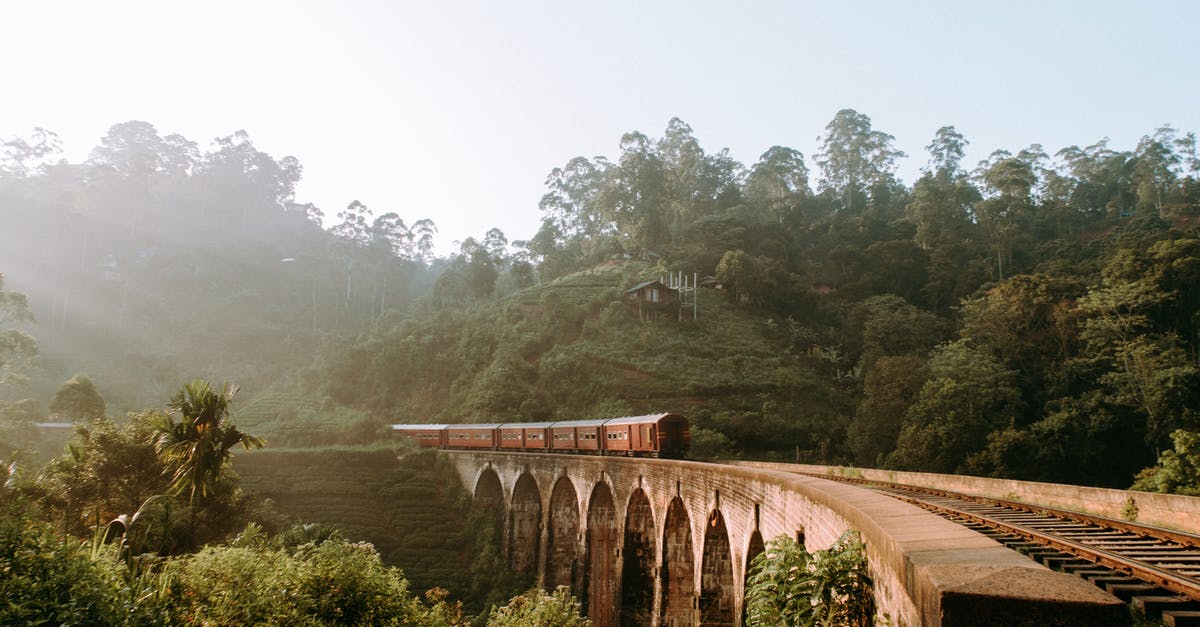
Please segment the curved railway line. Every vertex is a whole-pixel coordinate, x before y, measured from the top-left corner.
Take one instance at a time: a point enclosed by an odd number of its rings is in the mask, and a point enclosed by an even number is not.
[[[1015,501],[970,495],[929,488],[805,472],[801,474],[837,481],[855,483],[913,504],[981,532],[1053,569],[1083,577],[1151,616],[1162,612],[1163,623],[1169,626],[1200,625],[1200,535]]]

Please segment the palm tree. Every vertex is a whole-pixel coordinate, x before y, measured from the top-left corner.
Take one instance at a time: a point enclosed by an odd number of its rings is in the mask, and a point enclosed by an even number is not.
[[[225,382],[219,394],[208,381],[194,380],[184,385],[168,404],[170,412],[158,414],[152,422],[152,440],[155,450],[171,473],[170,491],[177,496],[187,492],[189,505],[194,505],[198,497],[204,500],[213,489],[222,470],[231,457],[230,449],[238,443],[247,449],[265,446],[264,440],[240,431],[226,420],[230,403],[238,388]],[[178,415],[180,419],[177,423],[174,415]]]

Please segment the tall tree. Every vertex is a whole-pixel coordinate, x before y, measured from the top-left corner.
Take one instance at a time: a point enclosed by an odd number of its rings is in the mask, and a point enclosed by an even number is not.
[[[4,290],[4,275],[0,272],[0,385],[19,383],[25,381],[25,373],[32,364],[37,352],[37,344],[33,337],[12,325],[33,321],[33,317],[28,305],[28,300],[23,293]]]
[[[79,374],[62,385],[49,405],[50,415],[73,422],[81,422],[103,418],[106,414],[106,403],[89,377]]]
[[[62,152],[61,141],[57,134],[40,127],[35,127],[29,138],[13,137],[6,140],[0,140],[0,176],[26,177],[34,173],[37,169]]]
[[[666,184],[663,164],[656,152],[653,142],[642,133],[633,132],[623,135],[620,146],[622,153],[618,165],[609,174],[600,201],[609,219],[617,226],[618,234],[628,247],[645,251],[663,251],[669,242],[669,227],[664,205],[666,198]]]
[[[893,146],[894,136],[872,129],[870,117],[851,109],[843,109],[837,113],[819,138],[822,144],[817,156],[817,162],[822,171],[821,190],[831,190],[840,198],[843,210],[861,209],[869,198],[872,190],[876,185],[889,183],[895,180],[896,160],[908,155]]]
[[[809,186],[809,173],[804,161],[803,154],[794,149],[780,146],[772,146],[759,157],[759,161],[752,167],[747,178],[743,194],[748,202],[758,207],[772,217],[776,223],[783,224],[798,210],[800,203],[812,196]]]
[[[169,413],[158,413],[152,424],[154,447],[171,474],[170,488],[177,495],[188,494],[189,504],[196,504],[198,498],[203,501],[212,491],[231,456],[231,449],[240,443],[245,449],[260,448],[266,444],[262,439],[242,432],[227,420],[230,404],[237,388],[226,383],[218,393],[208,381],[196,380],[184,385],[168,404]],[[172,415],[180,416],[177,422]]]
[[[1029,231],[1033,210],[1033,190],[1038,180],[1033,168],[1027,160],[1011,157],[1007,151],[995,151],[988,162],[982,163],[978,172],[986,191],[984,200],[976,205],[976,218],[989,236],[997,261],[997,280],[1004,280],[1006,269],[1011,275],[1015,244]]]
[[[969,143],[962,134],[957,131],[954,126],[942,126],[936,133],[934,138],[926,148],[930,155],[930,159],[924,171],[932,175],[940,181],[950,182],[965,174],[960,164],[965,154],[965,148]]]

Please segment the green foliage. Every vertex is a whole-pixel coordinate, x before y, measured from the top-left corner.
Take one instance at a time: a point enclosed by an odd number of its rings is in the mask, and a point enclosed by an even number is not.
[[[44,440],[35,423],[45,419],[36,399],[23,399],[19,401],[8,402],[0,400],[0,456],[16,458],[21,454],[27,458],[30,449],[35,449],[35,454],[42,452]]]
[[[398,463],[396,449],[388,447],[327,447],[318,449],[264,450],[239,455],[237,461],[243,486],[269,501],[287,519],[309,521],[280,532],[274,542],[286,546],[325,538],[335,532],[352,539],[371,541],[387,564],[401,567],[417,591],[440,586],[452,591],[475,614],[520,590],[500,558],[500,536],[485,516],[472,510],[469,495],[464,491],[453,468],[431,450],[407,452]]]
[[[765,551],[754,558],[747,584],[746,605],[748,624],[777,627],[823,627],[864,626],[872,624],[874,609],[872,583],[868,573],[866,547],[856,532],[848,531],[831,548],[811,553],[789,536],[780,536],[767,543]]]
[[[379,556],[369,544],[332,541],[304,544],[292,550],[266,548],[206,547],[195,555],[171,560],[164,569],[171,582],[172,622],[192,624],[243,624],[306,625],[337,624],[364,625],[418,624],[423,610],[408,590],[408,585],[399,570],[384,566]]]
[[[74,425],[74,434],[66,451],[46,465],[36,485],[46,505],[62,515],[67,522],[67,529],[80,534],[86,519],[93,525],[98,519],[106,522],[122,514],[134,514],[148,498],[165,490],[167,483],[163,476],[164,468],[149,442],[151,429],[147,414],[134,415],[125,425],[118,425],[111,419],[104,416]]]
[[[1200,432],[1179,429],[1170,434],[1174,445],[1172,449],[1161,453],[1157,465],[1143,469],[1136,477],[1130,489],[1152,492],[1161,492],[1195,496],[1200,496]]]
[[[4,275],[0,272],[0,385],[23,383],[26,379],[24,373],[30,368],[37,353],[37,342],[27,333],[11,326],[32,321],[33,317],[28,305],[27,297],[22,293],[4,290]]]
[[[1016,374],[990,355],[970,346],[967,342],[962,340],[939,347],[929,360],[930,377],[909,409],[895,449],[887,462],[894,467],[947,473],[958,471],[970,453],[984,448],[988,432],[1011,425],[1020,412],[1020,397],[1014,385]]]
[[[567,586],[560,586],[552,593],[547,593],[539,589],[535,589],[514,597],[505,606],[493,609],[488,616],[487,627],[588,627],[593,623],[580,615],[580,603],[572,596]]]
[[[0,342],[0,361],[34,375],[29,395],[44,403],[73,371],[96,373],[111,409],[147,406],[185,377],[212,376],[217,367],[255,392],[236,421],[289,446],[371,443],[386,435],[387,422],[578,418],[669,409],[694,415],[710,450],[761,458],[870,463],[1121,486],[1166,446],[1172,431],[1200,429],[1200,317],[1199,185],[1194,133],[1158,127],[1128,151],[1097,143],[1049,154],[1037,144],[1014,153],[998,149],[969,174],[962,165],[967,138],[952,127],[940,128],[928,147],[930,165],[910,188],[897,180],[894,140],[860,111],[839,110],[824,130],[812,173],[797,150],[775,145],[747,168],[721,150],[705,150],[687,123],[673,118],[658,137],[630,131],[611,157],[575,158],[548,174],[540,229],[527,241],[513,241],[496,229],[466,241],[447,259],[430,258],[434,225],[351,203],[328,232],[319,228],[321,209],[292,202],[301,164],[259,151],[244,132],[221,138],[208,151],[141,121],[114,125],[87,162],[29,166],[55,152],[53,134],[12,143],[11,177],[0,177],[0,201],[9,227],[0,232],[0,265],[57,268],[57,281],[18,284],[56,331],[40,373]],[[701,289],[699,322],[639,322],[619,299],[628,286],[678,271],[724,279],[726,293]],[[11,339],[32,312],[23,296],[0,290],[1,334]],[[937,372],[935,347],[956,337],[965,342],[957,372]],[[16,429],[0,432],[0,445],[31,449]]]
[[[0,624],[123,625],[125,610],[120,592],[121,582],[117,562],[101,555],[94,559],[84,545],[76,539],[64,538],[54,532],[49,524],[38,520],[37,514],[18,503],[0,505],[0,582]]]
[[[240,431],[226,419],[230,402],[238,389],[226,383],[219,394],[208,381],[196,380],[185,385],[168,403],[171,412],[181,416],[178,423],[169,414],[157,413],[152,420],[154,448],[171,474],[170,489],[177,495],[187,492],[189,505],[204,501],[214,489],[221,472],[230,459],[232,447],[239,444],[248,449],[265,446],[265,441]]]
[[[63,384],[55,395],[49,406],[50,414],[59,420],[69,422],[81,422],[103,418],[106,414],[106,405],[104,400],[96,389],[94,383],[86,375],[78,374]]]

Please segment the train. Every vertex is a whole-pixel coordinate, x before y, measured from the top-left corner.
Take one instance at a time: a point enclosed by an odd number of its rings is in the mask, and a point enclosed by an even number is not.
[[[448,424],[392,424],[392,431],[409,438],[422,447],[455,450],[486,450],[506,452],[527,452],[673,458],[685,457],[690,445],[690,427],[687,417],[674,413],[654,414],[603,419],[520,423]]]

